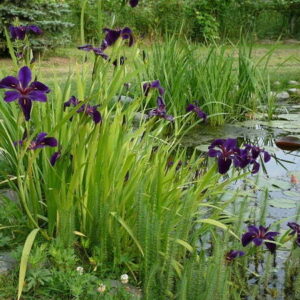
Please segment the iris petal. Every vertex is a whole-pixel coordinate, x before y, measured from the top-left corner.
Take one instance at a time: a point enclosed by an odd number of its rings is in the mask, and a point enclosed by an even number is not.
[[[45,102],[47,101],[47,97],[45,93],[41,91],[35,90],[37,91],[31,91],[28,95],[30,99],[34,101]]]
[[[18,77],[21,84],[24,89],[27,87],[32,78],[31,71],[27,66],[22,67],[19,71],[18,76]]]
[[[17,88],[19,84],[19,80],[15,77],[11,76],[8,76],[4,78],[0,81],[0,88],[6,88],[15,89]]]
[[[19,92],[15,91],[7,91],[6,93],[5,91],[4,101],[9,102],[11,102],[17,100],[20,96]]]
[[[35,81],[30,84],[30,88],[34,89],[35,90],[41,91],[45,93],[49,93],[50,91],[49,87],[42,83],[38,81]]]
[[[255,235],[251,232],[245,232],[247,233],[243,234],[241,241],[242,241],[242,245],[245,247],[246,246],[251,242],[252,242],[255,237]]]
[[[30,116],[32,105],[32,101],[30,99],[26,98],[19,98],[19,103],[23,112],[25,119],[27,122],[30,118]]]
[[[225,174],[229,169],[231,165],[232,161],[231,159],[225,158],[221,156],[218,159],[218,169],[220,174]]]

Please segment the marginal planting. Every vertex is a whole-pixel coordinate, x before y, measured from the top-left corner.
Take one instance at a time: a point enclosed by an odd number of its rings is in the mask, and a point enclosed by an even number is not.
[[[184,133],[197,125],[204,131],[206,124],[219,125],[232,120],[244,118],[246,112],[255,110],[259,104],[267,104],[262,96],[266,92],[259,68],[253,63],[243,47],[239,48],[239,62],[222,47],[214,47],[203,55],[193,46],[184,45],[173,37],[163,44],[153,45],[149,53],[140,51],[131,28],[113,29],[103,28],[104,35],[99,47],[87,44],[77,48],[86,52],[87,61],[72,67],[65,79],[43,77],[31,59],[30,42],[26,37],[29,32],[40,33],[37,26],[21,26],[9,29],[14,41],[7,41],[16,66],[15,74],[8,74],[4,69],[0,87],[4,92],[1,102],[0,143],[6,185],[19,196],[21,214],[26,216],[19,226],[30,229],[20,260],[18,299],[44,299],[50,295],[56,299],[176,299],[180,300],[217,299],[242,299],[260,294],[262,288],[269,289],[270,275],[277,249],[289,251],[291,258],[299,252],[300,233],[298,220],[287,223],[291,230],[280,231],[280,222],[267,224],[264,211],[268,198],[267,194],[257,212],[246,214],[250,202],[245,190],[249,188],[249,176],[259,172],[260,166],[269,162],[272,158],[268,151],[251,144],[239,145],[237,139],[216,139],[208,148],[208,155],[195,151],[188,151],[180,144]],[[128,6],[138,8],[139,1],[129,1]],[[117,279],[121,287],[116,293],[113,279]],[[128,290],[138,287],[138,293],[128,295]],[[229,198],[227,194],[234,185],[238,187]],[[291,266],[291,276],[299,276]],[[0,212],[0,221],[7,220]],[[241,194],[244,200],[236,201]],[[91,69],[90,58],[94,61]],[[257,282],[254,288],[253,277]]]

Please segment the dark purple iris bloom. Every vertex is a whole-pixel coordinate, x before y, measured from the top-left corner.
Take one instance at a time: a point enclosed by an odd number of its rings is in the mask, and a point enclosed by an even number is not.
[[[217,157],[218,159],[218,169],[220,174],[225,174],[229,169],[236,155],[239,151],[238,147],[237,146],[237,141],[236,139],[232,139],[228,138],[230,139],[217,139],[214,141],[212,143],[209,147],[208,156],[211,157]],[[219,148],[219,151],[218,149],[214,148]]]
[[[30,115],[32,106],[32,101],[46,102],[47,98],[46,94],[50,92],[50,90],[47,86],[42,83],[38,81],[30,82],[32,78],[31,71],[26,65],[19,70],[18,77],[9,76],[4,78],[0,81],[0,88],[5,88],[11,90],[5,92],[4,101],[11,102],[18,99],[19,104],[24,114],[26,122],[30,119]]]
[[[297,236],[296,243],[300,248],[300,225],[294,222],[289,222],[287,225],[292,229],[292,233],[291,231],[290,235],[295,235]]]
[[[150,111],[149,113],[149,117],[157,116],[158,117],[163,118],[169,121],[174,121],[174,117],[170,115],[167,115],[166,110],[166,105],[164,101],[161,97],[158,97],[157,100],[157,108]]]
[[[77,111],[77,113],[81,113],[82,112],[86,114],[87,115],[91,116],[95,124],[96,124],[102,121],[102,118],[100,112],[96,109],[100,106],[98,105],[92,106],[88,104],[82,104]],[[80,102],[76,97],[72,96],[68,101],[64,103],[64,108],[72,106],[76,106],[81,103]]]
[[[252,145],[246,144],[244,149],[241,149],[240,154],[236,159],[235,162],[235,166],[243,168],[247,165],[253,165],[252,171],[250,171],[254,174],[258,172],[260,167],[260,164],[255,160],[260,156],[258,155],[263,154],[263,159],[266,164],[271,158],[270,154],[266,151],[256,146]]]
[[[230,250],[226,255],[225,257],[226,261],[231,262],[236,258],[239,257],[243,256],[246,254],[242,251],[234,250]]]
[[[150,91],[150,89],[157,89],[160,95],[163,96],[165,92],[164,88],[160,85],[160,81],[158,80],[154,80],[156,81],[145,83],[143,85],[143,90],[146,97],[147,97]]]
[[[29,25],[25,26],[9,26],[9,30],[12,38],[14,40],[24,40],[26,34],[31,33],[29,32],[39,35],[41,35],[43,32],[38,26],[34,25]]]
[[[203,121],[206,121],[207,117],[207,116],[197,105],[193,104],[189,104],[186,109],[187,112],[195,112],[200,119],[203,119]]]
[[[50,163],[53,167],[54,166],[56,162],[61,156],[61,152],[59,151],[55,152],[54,152],[50,159]]]
[[[76,47],[80,50],[87,51],[92,51],[97,55],[102,57],[103,59],[108,60],[109,56],[108,55],[104,53],[102,48],[97,48],[92,46],[92,45],[89,44],[87,45]]]
[[[56,138],[52,137],[46,137],[47,135],[47,133],[42,132],[38,134],[35,140],[31,141],[29,147],[28,145],[28,150],[34,150],[48,146],[51,147],[56,147],[58,144]],[[25,140],[24,139],[22,140],[15,143],[15,144],[22,145],[23,145]]]
[[[116,67],[119,65],[123,65],[125,62],[125,61],[127,58],[123,56],[122,55],[119,59],[115,59],[112,64]]]
[[[133,44],[134,42],[132,31],[130,28],[126,27],[122,29],[117,29],[115,30],[107,28],[104,28],[103,31],[106,35],[100,47],[103,51],[104,50],[108,47],[113,45],[119,38],[122,38],[124,40],[129,40],[129,44],[130,48]]]
[[[268,231],[269,227],[265,227],[261,226],[257,227],[252,225],[248,227],[248,232],[244,233],[242,237],[242,244],[245,248],[249,243],[253,242],[256,246],[260,246],[264,241],[266,246],[271,253],[274,253],[276,249],[276,244],[274,243],[267,242],[268,240],[270,241],[274,241],[274,238],[280,233],[278,232],[274,232]]]
[[[138,4],[139,0],[130,0],[129,3],[131,7],[136,7]]]

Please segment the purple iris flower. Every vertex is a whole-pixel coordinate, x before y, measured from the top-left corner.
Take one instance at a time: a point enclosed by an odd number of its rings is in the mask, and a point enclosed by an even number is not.
[[[207,116],[197,105],[193,104],[189,104],[186,108],[186,111],[189,112],[195,112],[200,119],[203,119],[204,123],[206,121],[207,117]]]
[[[174,117],[170,115],[167,115],[166,110],[166,105],[163,99],[164,98],[158,97],[157,100],[157,108],[150,111],[149,113],[149,117],[155,116],[166,119],[166,120],[170,121],[174,121]]]
[[[102,57],[103,59],[108,60],[109,56],[108,55],[104,53],[102,48],[98,48],[91,46],[93,45],[88,44],[87,45],[76,47],[80,50],[87,51],[92,51],[97,55]]]
[[[154,80],[156,81],[148,82],[143,84],[143,90],[146,97],[147,97],[150,91],[150,89],[157,89],[160,95],[163,96],[165,92],[164,88],[160,85],[160,81],[158,80]]]
[[[12,26],[12,24],[9,28],[10,33],[13,40],[24,40],[26,35],[26,34],[31,33],[29,32],[39,35],[41,35],[43,32],[39,27],[35,25],[19,26]]]
[[[226,261],[231,262],[236,258],[239,257],[243,256],[246,254],[242,251],[234,250],[230,250],[226,255],[225,257]]]
[[[260,156],[258,155],[263,154],[263,159],[266,164],[271,158],[270,154],[266,151],[256,146],[252,145],[246,144],[244,149],[241,149],[240,154],[236,159],[235,161],[235,165],[242,168],[246,166],[247,165],[253,165],[252,170],[251,172],[254,174],[258,172],[260,167],[260,164],[255,160]]]
[[[77,111],[77,113],[81,113],[82,112],[86,114],[87,115],[91,116],[95,124],[96,124],[102,121],[102,117],[100,113],[97,109],[100,106],[98,105],[92,106],[88,104],[82,104]],[[76,97],[72,96],[68,101],[64,103],[64,108],[72,106],[76,106],[81,103],[80,102]]]
[[[122,56],[119,58],[114,60],[112,64],[116,67],[119,65],[123,65],[125,62],[125,61],[127,58],[123,56]]]
[[[237,146],[237,141],[236,139],[232,139],[228,138],[230,139],[217,139],[214,141],[212,143],[209,147],[208,156],[211,157],[217,157],[218,159],[218,170],[220,174],[225,174],[229,169],[237,153],[239,153],[239,150]],[[215,148],[220,148],[218,149],[220,150],[216,149]]]
[[[136,7],[138,4],[139,0],[130,0],[129,3],[131,7]]]
[[[100,47],[103,51],[104,50],[108,47],[113,45],[119,38],[122,38],[124,40],[129,40],[129,44],[127,44],[131,47],[133,45],[134,41],[132,31],[129,27],[125,27],[122,29],[117,29],[115,30],[107,28],[104,28],[103,31],[106,35]]]
[[[292,229],[292,233],[291,231],[290,235],[296,235],[297,239],[296,238],[296,243],[300,248],[300,225],[294,222],[289,222],[287,225]]]
[[[46,137],[48,133],[42,132],[38,134],[35,140],[31,141],[29,147],[28,145],[28,150],[35,150],[41,148],[43,148],[47,146],[52,147],[56,147],[58,144],[57,139],[53,137]],[[15,143],[15,144],[22,145],[24,144],[25,139],[22,140]]]
[[[53,167],[54,166],[56,162],[61,156],[61,152],[59,151],[55,152],[54,152],[50,159],[50,163]]]
[[[268,231],[270,227],[265,227],[261,226],[257,227],[252,225],[248,227],[248,232],[244,233],[242,237],[242,244],[245,248],[249,243],[253,242],[256,246],[260,246],[264,241],[266,246],[271,253],[274,253],[276,249],[276,244],[274,243],[266,242],[269,241],[274,241],[274,238],[280,233],[278,232],[274,232]]]
[[[14,101],[18,99],[19,104],[24,114],[26,122],[30,119],[30,115],[32,106],[32,101],[46,102],[47,98],[46,94],[50,92],[50,90],[47,86],[42,83],[38,81],[30,82],[32,78],[31,71],[26,65],[19,70],[18,77],[9,76],[4,78],[0,81],[0,88],[5,88],[11,90],[5,92],[4,101],[9,102]]]

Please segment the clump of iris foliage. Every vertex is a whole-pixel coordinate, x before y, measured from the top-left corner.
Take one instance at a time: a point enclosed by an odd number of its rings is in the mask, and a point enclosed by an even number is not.
[[[121,29],[104,28],[104,38],[98,45],[80,45],[78,51],[85,50],[94,60],[93,69],[86,59],[71,68],[68,76],[63,80],[43,76],[28,54],[15,56],[14,42],[7,40],[16,67],[14,74],[1,74],[0,88],[6,90],[0,105],[2,117],[0,124],[1,147],[6,173],[4,182],[17,192],[25,219],[21,224],[31,230],[25,242],[21,257],[18,288],[18,300],[24,290],[24,297],[44,297],[47,293],[56,299],[97,299],[103,297],[112,300],[114,296],[103,285],[108,278],[119,279],[121,274],[128,274],[132,285],[141,287],[143,299],[242,299],[248,295],[256,296],[262,293],[269,293],[277,247],[290,251],[289,263],[299,254],[299,225],[295,222],[289,222],[290,229],[280,234],[280,222],[265,225],[265,209],[268,198],[262,199],[262,209],[247,216],[248,227],[244,224],[248,201],[247,196],[242,203],[234,202],[240,190],[227,201],[222,198],[230,184],[240,182],[242,192],[246,175],[258,172],[261,161],[267,162],[272,158],[265,150],[251,145],[238,145],[236,139],[216,140],[210,147],[209,156],[213,157],[209,162],[197,152],[189,153],[180,144],[180,138],[184,132],[200,123],[200,130],[205,130],[205,121],[217,125],[234,118],[231,110],[238,110],[238,116],[250,107],[255,107],[262,91],[258,71],[246,55],[241,54],[237,72],[233,73],[234,64],[232,59],[227,57],[224,50],[212,49],[207,58],[197,61],[195,54],[189,47],[181,47],[173,38],[165,45],[156,45],[149,54],[140,52],[131,29],[126,27]],[[299,278],[299,263],[289,265],[290,278]],[[79,264],[87,271],[82,274],[76,271]],[[121,295],[114,299],[130,299],[129,295]],[[134,99],[127,102],[121,101],[125,96]],[[12,220],[2,217],[10,227]],[[27,260],[33,246],[32,257]],[[236,83],[239,89],[232,90]]]

